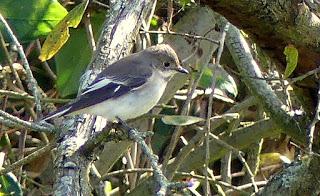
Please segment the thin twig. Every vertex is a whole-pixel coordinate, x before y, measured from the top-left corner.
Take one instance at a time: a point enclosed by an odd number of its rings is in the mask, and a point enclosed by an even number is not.
[[[153,154],[152,150],[148,147],[144,140],[138,132],[138,131],[127,126],[125,122],[118,118],[118,120],[121,124],[123,129],[127,131],[128,131],[129,137],[131,139],[136,142],[140,147],[144,153],[146,157],[150,160],[151,165],[154,171],[154,175],[155,179],[159,186],[159,189],[156,194],[159,195],[166,195],[167,189],[169,185],[169,183],[167,179],[163,174],[158,164],[158,158],[157,156]]]
[[[170,32],[171,27],[172,23],[173,13],[173,0],[168,0],[167,15],[168,20],[167,23],[167,31]]]
[[[211,81],[211,92],[208,99],[208,106],[206,123],[205,140],[206,149],[205,164],[204,163],[205,169],[205,176],[206,180],[205,185],[205,194],[209,196],[210,192],[208,180],[208,171],[210,156],[210,150],[209,146],[210,144],[209,140],[209,136],[211,128],[211,121],[212,113],[213,99],[216,83],[216,77],[215,75],[216,71],[214,70],[212,70],[213,74]],[[219,65],[220,63],[221,56],[224,48],[224,41],[226,36],[226,32],[227,32],[229,27],[229,23],[227,23],[222,33],[221,34],[221,38],[219,46],[216,60],[216,64]]]
[[[170,159],[174,149],[178,141],[182,131],[181,126],[176,126],[176,127],[171,137],[170,143],[166,149],[166,153],[164,156],[162,166],[163,169],[166,173],[166,168],[168,163]],[[200,72],[197,77],[193,80],[190,81],[191,85],[191,87],[186,100],[183,106],[181,111],[181,115],[187,115],[187,114],[189,110],[191,101],[196,88],[198,84],[206,66],[204,64],[201,68]]]
[[[211,138],[213,138],[217,143],[230,150],[237,155],[239,159],[244,165],[248,172],[251,178],[251,180],[255,190],[255,192],[258,192],[258,188],[254,180],[254,176],[250,168],[246,162],[243,156],[242,155],[243,153],[239,150],[228,144],[222,140],[217,136],[211,133],[210,134]]]
[[[87,39],[89,43],[90,47],[93,53],[94,52],[96,51],[96,45],[94,37],[91,23],[90,18],[90,13],[88,12],[86,12],[84,17],[84,21],[87,37]]]
[[[57,79],[57,76],[56,75],[52,70],[49,65],[47,61],[43,61],[42,64],[43,67],[46,72],[50,78],[54,81],[58,80]],[[41,44],[38,38],[36,41],[36,44],[37,48],[40,52],[41,48]]]
[[[144,172],[153,173],[154,170],[150,168],[134,168],[136,169],[131,169],[119,170],[107,173],[102,176],[100,180],[103,181],[104,181],[113,176],[121,175],[129,173],[139,173]],[[244,191],[243,191],[238,188],[237,187],[230,184],[222,181],[218,181],[216,177],[216,179],[209,178],[209,182],[210,180],[212,183],[220,185],[233,190],[238,191],[247,195],[249,193]],[[189,177],[198,179],[203,180],[205,179],[205,177],[200,175],[184,172],[176,172],[177,177],[178,176],[185,177]],[[235,177],[236,176],[239,176],[239,174],[244,175],[244,172],[240,172],[242,173],[236,173]],[[221,178],[219,175],[218,178]]]
[[[27,59],[25,54],[23,50],[23,48],[19,42],[8,24],[1,14],[0,15],[0,19],[4,25],[7,31],[13,42],[17,47],[18,51],[19,54],[23,64],[26,71],[27,76],[29,84],[28,85],[29,90],[32,91],[33,95],[35,98],[35,102],[37,115],[40,115],[41,113],[41,103],[40,101],[41,95],[39,91],[38,93],[37,82],[34,78]]]
[[[8,96],[8,98],[17,99],[31,100],[34,101],[35,99],[34,97],[24,92],[24,93],[15,92],[15,91],[4,90],[0,90],[0,97],[4,96]],[[41,101],[45,102],[54,103],[67,103],[72,101],[75,99],[63,99],[49,98],[43,97],[42,96]]]
[[[141,31],[140,32],[140,33],[144,33],[157,34],[166,34],[173,35],[182,36],[198,40],[205,40],[211,42],[215,44],[219,44],[219,41],[211,39],[211,38],[206,37],[198,35],[189,34],[187,33],[183,33],[168,31],[149,31],[143,30]]]
[[[307,150],[309,154],[312,154],[312,149],[314,133],[316,124],[319,122],[320,118],[320,83],[319,81],[318,88],[318,93],[317,95],[318,101],[315,112],[314,117],[312,121],[307,130]]]
[[[5,45],[5,41],[3,36],[0,30],[0,34],[1,46],[3,51],[5,55],[6,60],[7,60],[13,75],[18,87],[22,90],[24,90],[24,88],[21,81],[19,76],[16,70],[13,66],[13,62],[10,56],[9,51],[8,51],[6,46]]]
[[[188,155],[196,146],[199,142],[203,140],[204,136],[203,131],[203,129],[197,126],[191,126],[190,128],[195,130],[197,134],[189,141],[187,145],[183,147],[170,165],[170,171],[168,168],[165,174],[167,176],[168,180],[171,180],[174,176],[175,173]],[[234,106],[225,113],[231,113],[238,112],[255,104],[255,98],[253,97],[249,97],[242,102]],[[211,127],[211,131],[212,131],[216,128],[222,125],[227,119],[225,118],[218,119],[214,118],[215,119],[212,119]]]
[[[21,99],[30,100],[34,101],[35,99],[35,98],[27,93],[21,93],[13,91],[4,90],[0,90],[0,97],[4,96],[8,96],[8,98],[15,99]],[[60,99],[50,98],[42,97],[41,100],[42,102],[55,103],[68,103],[74,100],[75,99]]]
[[[300,76],[290,79],[289,80],[289,84],[292,84],[298,81],[300,81],[304,79],[305,79],[305,78],[318,73],[320,72],[320,67],[317,68],[313,70],[309,71],[306,73]]]
[[[96,0],[93,0],[92,2],[98,5],[107,9],[109,9],[109,6]]]
[[[0,175],[6,174],[7,173],[15,169],[28,163],[42,155],[55,147],[55,144],[49,144],[45,146],[40,148],[40,149],[34,152],[20,160],[8,166],[4,166],[6,167],[4,169],[0,169]]]
[[[1,110],[0,111],[0,123],[2,123],[7,126],[13,127],[24,128],[29,129],[33,131],[46,132],[53,132],[53,126],[42,126],[38,124],[32,122],[24,121],[19,118],[12,115]]]

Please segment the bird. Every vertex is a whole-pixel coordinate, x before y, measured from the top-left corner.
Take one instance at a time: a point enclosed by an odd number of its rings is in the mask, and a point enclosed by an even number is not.
[[[75,101],[65,105],[44,117],[42,121],[63,116],[69,116],[81,114],[88,114],[100,116],[110,121],[116,121],[120,119],[124,121],[129,119],[133,119],[142,115],[148,112],[157,104],[165,90],[168,82],[176,73],[189,74],[188,70],[181,66],[178,56],[172,47],[167,44],[158,44],[123,58],[109,65],[102,71],[97,76],[81,93]]]

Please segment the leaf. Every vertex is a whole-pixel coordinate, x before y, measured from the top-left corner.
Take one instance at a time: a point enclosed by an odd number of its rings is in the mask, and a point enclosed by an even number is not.
[[[0,191],[0,195],[9,195],[22,196],[23,194],[21,187],[21,186],[17,180],[15,176],[12,172],[10,172],[8,173],[0,176],[0,185],[1,183]]]
[[[33,40],[38,38],[42,36],[46,36],[59,22],[67,13],[66,9],[56,0],[0,0],[0,12],[9,24],[15,34],[21,42],[25,42]],[[1,32],[7,32],[4,29],[3,25],[1,22],[0,27]],[[5,33],[4,34],[6,41],[10,40],[7,34]]]
[[[158,27],[159,23],[158,25],[158,19],[154,17],[153,17],[150,22],[151,27],[155,27],[154,28]]]
[[[286,61],[287,63],[286,68],[284,73],[284,77],[287,78],[291,75],[296,68],[297,67],[298,59],[298,51],[293,45],[289,44],[289,45],[285,47],[284,53],[286,57]]]
[[[69,34],[69,27],[71,27],[76,28],[81,21],[83,15],[88,4],[88,1],[84,1],[71,10],[59,23],[52,31],[48,36],[43,45],[40,54],[39,58],[42,62],[49,59],[56,54],[67,41],[70,35]]]
[[[187,125],[194,124],[196,123],[205,121],[205,119],[198,117],[191,116],[175,115],[165,115],[165,116],[161,118],[162,122],[168,125],[184,126]]]
[[[232,95],[232,98],[236,97],[238,93],[237,86],[234,80],[231,75],[228,74],[222,67],[223,66],[217,65],[209,64],[209,66],[214,67],[215,74],[216,78],[216,85],[215,90],[219,90],[225,93],[227,93],[228,97],[231,97],[228,95]],[[206,89],[211,87],[213,74],[212,70],[208,67],[206,67],[202,76],[198,84],[199,87]]]
[[[104,191],[105,195],[110,195],[110,194],[112,190],[112,185],[110,181],[105,181],[104,184]]]
[[[79,85],[79,81],[81,76],[84,72],[91,58],[92,52],[88,44],[86,32],[84,28],[78,28],[76,29],[71,29],[70,34],[71,36],[67,42],[59,51],[55,56],[56,69],[57,75],[56,85],[57,89],[62,97],[65,97],[77,93]],[[105,18],[105,13],[101,14],[92,14],[91,23],[96,36],[95,39],[97,40],[101,30],[101,28]]]

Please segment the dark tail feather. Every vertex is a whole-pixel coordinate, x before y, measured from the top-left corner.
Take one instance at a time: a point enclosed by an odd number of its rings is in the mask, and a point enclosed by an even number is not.
[[[41,121],[45,121],[50,119],[53,118],[63,116],[69,113],[70,113],[70,109],[73,107],[69,105],[65,105],[65,106],[59,108],[55,111],[50,113],[46,116],[41,119]]]

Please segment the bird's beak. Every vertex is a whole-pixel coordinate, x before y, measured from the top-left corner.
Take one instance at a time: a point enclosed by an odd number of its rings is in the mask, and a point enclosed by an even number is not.
[[[179,65],[176,69],[176,71],[181,72],[179,73],[189,74],[189,71],[186,69],[180,66]]]

